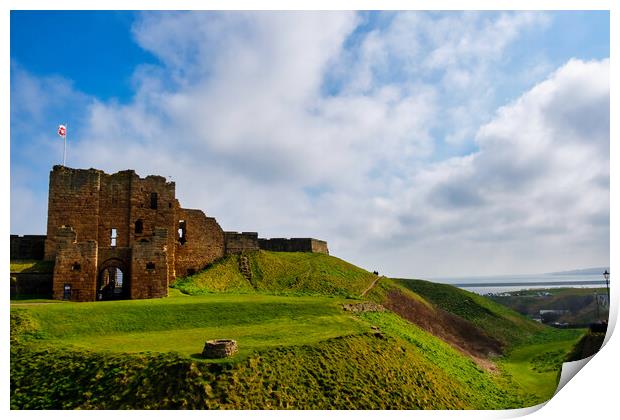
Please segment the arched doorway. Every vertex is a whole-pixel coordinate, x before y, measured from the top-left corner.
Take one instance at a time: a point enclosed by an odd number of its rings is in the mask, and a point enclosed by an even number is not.
[[[122,260],[114,258],[115,259],[110,259],[101,264],[99,271],[97,287],[97,300],[110,300],[129,299],[130,295],[129,272],[128,274],[127,266]]]

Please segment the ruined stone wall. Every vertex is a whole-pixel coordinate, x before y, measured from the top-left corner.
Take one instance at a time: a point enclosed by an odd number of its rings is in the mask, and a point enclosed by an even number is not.
[[[224,233],[220,226],[214,218],[206,216],[201,210],[187,209],[180,208],[177,213],[178,222],[178,226],[176,234],[175,271],[177,276],[183,276],[190,275],[202,269],[209,264],[224,256],[225,247],[224,240]]]
[[[118,274],[118,268],[123,272],[123,292],[112,298],[145,298],[166,296],[169,283],[178,275],[185,276],[201,269],[223,256],[262,248],[275,251],[328,253],[326,242],[310,238],[274,239],[259,239],[256,232],[224,232],[214,218],[208,217],[200,210],[182,209],[175,197],[175,184],[160,176],[141,178],[131,169],[110,175],[95,169],[77,169],[55,166],[51,172],[48,206],[48,221],[44,258],[57,262],[54,274],[53,294],[55,298],[63,298],[65,283],[71,286],[71,300],[95,300],[101,285],[99,279],[101,271],[109,276]],[[12,254],[20,254],[18,240],[12,237]]]
[[[328,246],[326,241],[314,239],[311,239],[311,252],[320,253],[326,254],[329,255],[329,251]]]
[[[81,242],[77,242],[77,236],[75,231],[72,227],[59,228],[54,236],[58,249],[55,256],[53,291],[53,299],[64,299],[65,285],[69,285],[71,290],[69,300],[76,301],[94,301],[96,296],[97,261],[98,253],[96,241],[90,240]]]
[[[258,238],[257,232],[224,232],[225,242],[225,255],[237,254],[246,251],[254,251],[259,249]]]
[[[25,260],[29,259],[40,260],[44,259],[44,254],[46,235],[26,235],[22,236],[14,235],[10,235],[10,260]]]
[[[20,273],[11,273],[11,300],[20,297],[32,297],[49,299],[52,298],[53,273],[38,273],[22,272]]]
[[[154,228],[154,235],[147,239],[135,243],[132,249],[130,295],[131,299],[141,299],[163,297],[167,297],[169,278],[167,249],[168,239],[168,230],[165,228]]]
[[[80,241],[98,241],[98,232],[97,228],[99,221],[99,191],[101,176],[103,172],[95,169],[83,170],[77,170],[56,165],[50,173],[48,208],[47,237],[45,243],[45,260],[55,260],[57,248],[56,244],[57,240],[56,236],[60,226],[72,226]]]
[[[269,239],[259,238],[259,243],[260,249],[279,252],[311,252],[329,254],[327,242],[311,238],[273,238]]]
[[[83,242],[95,241],[98,256],[95,260],[95,275],[90,278],[87,286],[84,279],[75,287],[79,287],[79,300],[93,300],[91,290],[96,291],[99,286],[98,275],[102,269],[111,265],[122,267],[124,281],[130,282],[131,294],[135,293],[137,298],[148,297],[148,290],[153,290],[156,296],[166,295],[168,283],[175,275],[174,265],[175,237],[178,203],[175,197],[175,184],[160,176],[148,176],[142,179],[132,170],[122,171],[111,175],[95,169],[84,170],[55,166],[50,175],[48,218],[48,233],[45,245],[45,258],[54,260],[59,252],[58,243],[65,243],[58,235],[58,228],[70,225],[80,242],[63,251],[63,259]],[[132,273],[134,250],[138,243],[140,252],[137,257],[159,261],[156,270],[135,278]],[[57,298],[66,279],[74,281],[75,273],[70,276],[61,268],[55,277],[54,296]],[[156,234],[159,228],[171,234]],[[162,254],[165,259],[163,263],[159,260]],[[140,285],[143,278],[148,284]],[[160,255],[163,249],[168,250]]]
[[[166,181],[165,177],[157,176],[149,176],[141,178],[134,174],[131,183],[131,199],[129,204],[130,242],[132,246],[155,235],[156,229],[161,228],[168,230],[166,242],[167,252],[167,259],[168,279],[172,280],[175,276],[175,258],[176,234],[178,203],[175,197],[175,183]],[[136,233],[136,224],[139,220],[142,224],[142,233]]]
[[[137,175],[132,171],[123,171],[110,175],[102,173],[100,177],[99,189],[98,193],[99,197],[98,219],[96,227],[99,246],[103,248],[112,246],[112,229],[116,229],[116,234],[115,247],[128,247],[131,245],[130,230],[130,214],[131,182],[133,177]]]

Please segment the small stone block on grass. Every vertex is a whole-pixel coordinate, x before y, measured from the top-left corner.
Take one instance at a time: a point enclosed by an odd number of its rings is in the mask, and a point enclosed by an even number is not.
[[[210,340],[206,341],[201,355],[205,358],[214,359],[230,357],[231,356],[238,352],[238,348],[236,340],[224,339],[220,339],[216,340]]]

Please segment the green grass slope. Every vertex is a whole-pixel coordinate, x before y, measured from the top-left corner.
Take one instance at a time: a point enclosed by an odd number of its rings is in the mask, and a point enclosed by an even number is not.
[[[394,283],[413,292],[440,308],[472,323],[488,334],[501,342],[508,348],[520,345],[541,343],[558,340],[571,339],[582,334],[581,331],[553,329],[533,321],[514,311],[483,296],[449,285],[420,280],[395,279]]]
[[[390,313],[353,315],[339,308],[343,300],[320,297],[293,297],[227,294],[223,295],[181,297],[157,300],[118,302],[123,305],[87,304],[13,305],[11,313],[11,407],[20,409],[85,408],[358,408],[411,408],[501,408],[520,407],[536,402],[524,392],[515,392],[513,384],[504,376],[481,369],[469,359],[435,337]],[[224,360],[202,360],[196,357],[206,338],[236,338],[241,350],[235,358]],[[373,334],[371,325],[379,326],[384,335]]]
[[[243,254],[249,258],[252,277],[249,282],[239,271],[239,255],[231,255],[217,262],[207,269],[192,276],[178,279],[173,287],[187,294],[198,295],[216,292],[259,292],[305,295],[357,296],[377,278],[373,274],[333,256],[316,253],[286,252],[272,252],[264,250]]]
[[[11,307],[11,407],[16,408],[361,408],[474,408],[479,409],[518,408],[544,402],[555,390],[561,361],[580,335],[579,331],[557,331],[538,324],[488,299],[453,287],[421,281],[381,279],[363,299],[382,303],[393,312],[354,313],[343,311],[342,304],[359,302],[359,295],[377,278],[372,274],[336,258],[320,254],[260,252],[247,254],[253,275],[250,282],[239,273],[239,256],[228,256],[201,273],[179,280],[167,299],[80,303],[67,302],[49,303],[12,302]],[[226,360],[205,360],[199,355],[206,339],[237,339],[240,353]]]
[[[384,305],[417,326],[437,337],[446,345],[450,345],[461,353],[472,356],[476,360],[485,359],[492,363],[510,383],[515,393],[525,400],[538,403],[550,399],[556,389],[562,362],[568,360],[571,351],[585,331],[581,330],[559,330],[535,322],[511,310],[484,297],[452,286],[419,280],[382,279],[369,294],[369,298]],[[416,330],[413,325],[408,332]]]
[[[17,320],[27,317],[29,323],[37,326],[37,337],[40,345],[68,346],[98,351],[115,352],[176,352],[187,357],[198,356],[206,340],[224,338],[237,340],[240,350],[236,358],[241,359],[255,351],[280,346],[307,344],[347,334],[359,333],[367,329],[359,320],[348,315],[340,308],[344,299],[323,297],[293,297],[281,296],[219,294],[193,297],[181,296],[162,299],[86,303],[28,304],[12,304],[12,316]]]

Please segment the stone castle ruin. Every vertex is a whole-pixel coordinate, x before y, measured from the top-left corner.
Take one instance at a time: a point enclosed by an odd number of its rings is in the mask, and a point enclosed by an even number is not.
[[[74,169],[58,165],[50,173],[47,233],[44,245],[44,260],[55,260],[53,278],[53,297],[59,300],[86,301],[167,297],[168,286],[178,276],[190,275],[227,255],[262,249],[274,251],[328,253],[327,242],[310,238],[286,238],[263,239],[255,232],[224,232],[215,218],[206,216],[201,210],[182,208],[175,196],[175,184],[160,176],[139,177],[132,169],[111,174],[95,169]]]

